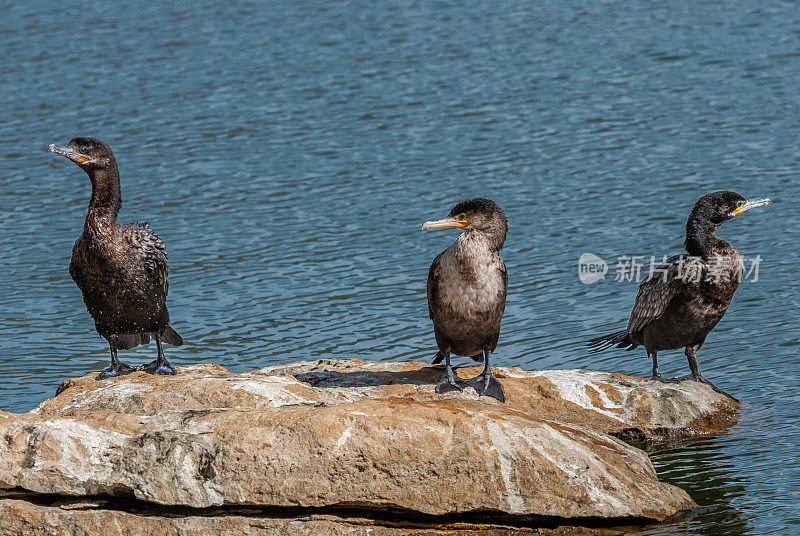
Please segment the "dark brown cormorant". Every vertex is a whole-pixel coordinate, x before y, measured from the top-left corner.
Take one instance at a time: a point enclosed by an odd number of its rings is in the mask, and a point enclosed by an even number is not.
[[[168,287],[168,259],[165,245],[147,223],[118,224],[116,219],[122,203],[118,166],[111,149],[106,143],[94,138],[77,137],[70,140],[67,146],[49,145],[49,151],[66,157],[75,163],[89,175],[92,191],[90,202],[82,233],[74,244],[69,270],[72,278],[80,289],[87,308],[95,322],[97,332],[109,342],[112,364],[98,376],[98,380],[139,370],[157,374],[175,374],[176,370],[165,358],[161,342],[180,346],[184,341],[170,325],[166,302]],[[137,369],[117,359],[117,350],[131,348],[149,342],[151,335],[156,341],[159,356],[154,361]]]
[[[434,364],[445,360],[445,375],[436,387],[437,394],[461,389],[466,385],[472,386],[481,395],[488,395],[505,402],[504,388],[491,372],[490,355],[497,346],[507,293],[507,271],[500,253],[508,231],[506,216],[496,203],[488,199],[476,198],[457,203],[446,219],[425,222],[421,229],[453,227],[465,230],[451,246],[437,256],[430,267],[427,284],[427,300],[439,351],[434,358]],[[461,380],[454,374],[450,361],[451,353],[484,362],[484,371],[478,376],[466,381]]]
[[[653,270],[641,284],[626,329],[590,340],[588,344],[592,351],[599,351],[615,345],[619,348],[633,349],[640,345],[644,346],[653,363],[652,376],[654,380],[675,382],[691,380],[708,384],[717,391],[722,392],[702,376],[699,370],[696,355],[709,333],[724,315],[739,284],[742,273],[742,260],[738,252],[727,242],[716,237],[714,233],[725,222],[748,209],[772,203],[769,199],[747,200],[739,194],[729,191],[718,191],[703,196],[697,201],[687,221],[685,247],[688,254],[675,255]],[[691,373],[685,376],[665,380],[658,371],[657,351],[684,348]]]

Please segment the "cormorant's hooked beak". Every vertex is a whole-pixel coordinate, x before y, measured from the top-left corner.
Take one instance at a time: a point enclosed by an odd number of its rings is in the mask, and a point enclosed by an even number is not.
[[[50,144],[48,147],[48,151],[57,154],[61,155],[69,159],[77,164],[81,164],[85,163],[91,159],[86,154],[82,154],[68,146],[61,146],[54,144]]]
[[[747,200],[744,204],[737,208],[733,211],[732,216],[735,216],[743,212],[756,207],[772,204],[771,200],[767,198],[760,199]]]
[[[449,217],[444,219],[435,221],[426,221],[422,226],[422,230],[430,229],[435,228],[440,228],[449,227],[462,228],[467,227],[471,222],[467,218],[460,219],[457,217]]]

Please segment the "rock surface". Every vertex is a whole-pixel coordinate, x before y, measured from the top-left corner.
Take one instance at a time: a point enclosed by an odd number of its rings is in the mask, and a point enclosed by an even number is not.
[[[732,423],[739,404],[700,383],[664,384],[617,374],[581,371],[525,372],[517,368],[495,370],[506,388],[507,404],[479,397],[471,390],[439,396],[432,389],[442,370],[419,363],[387,363],[356,360],[321,360],[286,364],[235,375],[215,364],[181,367],[176,377],[158,377],[138,373],[97,383],[91,375],[64,382],[56,395],[27,414],[0,413],[0,490],[25,490],[27,497],[72,496],[86,500],[128,500],[158,508],[180,508],[184,513],[165,522],[163,534],[172,534],[181,523],[236,521],[238,528],[185,528],[183,534],[345,534],[354,512],[381,512],[380,519],[410,519],[456,529],[458,523],[525,527],[590,526],[659,521],[695,505],[684,491],[659,481],[646,454],[618,439],[655,439],[716,431]],[[125,526],[144,517],[99,506],[73,511],[7,497],[0,505],[0,520],[51,519],[53,523],[92,524],[103,518]],[[313,516],[314,531],[281,529],[273,523],[294,523],[298,515]],[[280,509],[281,515],[240,516],[236,508]],[[462,378],[478,374],[479,368],[458,370]],[[217,517],[206,512],[209,507],[221,512]]]
[[[133,535],[170,536],[198,535],[203,536],[412,536],[443,534],[449,536],[516,536],[532,534],[554,536],[625,536],[633,527],[599,528],[560,526],[545,529],[533,528],[517,528],[495,525],[461,523],[435,524],[394,522],[382,525],[377,524],[375,519],[353,515],[346,517],[328,514],[300,514],[291,516],[255,511],[236,513],[222,512],[217,515],[178,515],[142,510],[131,512],[107,508],[101,501],[77,502],[60,501],[51,505],[42,505],[19,499],[0,499],[0,534],[19,536],[60,536],[65,533],[74,536],[129,536]]]

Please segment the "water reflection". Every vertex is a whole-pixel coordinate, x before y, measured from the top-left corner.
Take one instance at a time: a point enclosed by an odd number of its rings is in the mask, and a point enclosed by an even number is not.
[[[730,455],[720,448],[720,443],[725,441],[725,437],[710,437],[664,446],[659,446],[647,449],[652,461],[662,480],[680,487],[689,493],[698,505],[699,509],[688,520],[666,527],[655,528],[641,534],[654,535],[681,534],[693,534],[705,536],[735,536],[751,534],[748,520],[735,505],[738,499],[747,493],[746,483],[742,480]]]

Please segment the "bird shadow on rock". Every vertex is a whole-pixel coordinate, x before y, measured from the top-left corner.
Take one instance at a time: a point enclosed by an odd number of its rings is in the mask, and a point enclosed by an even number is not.
[[[417,370],[399,371],[372,371],[356,370],[351,372],[333,371],[315,371],[296,374],[295,378],[314,387],[327,388],[367,387],[374,386],[406,384],[415,385],[436,384],[441,378],[444,371],[444,366],[426,366]]]

